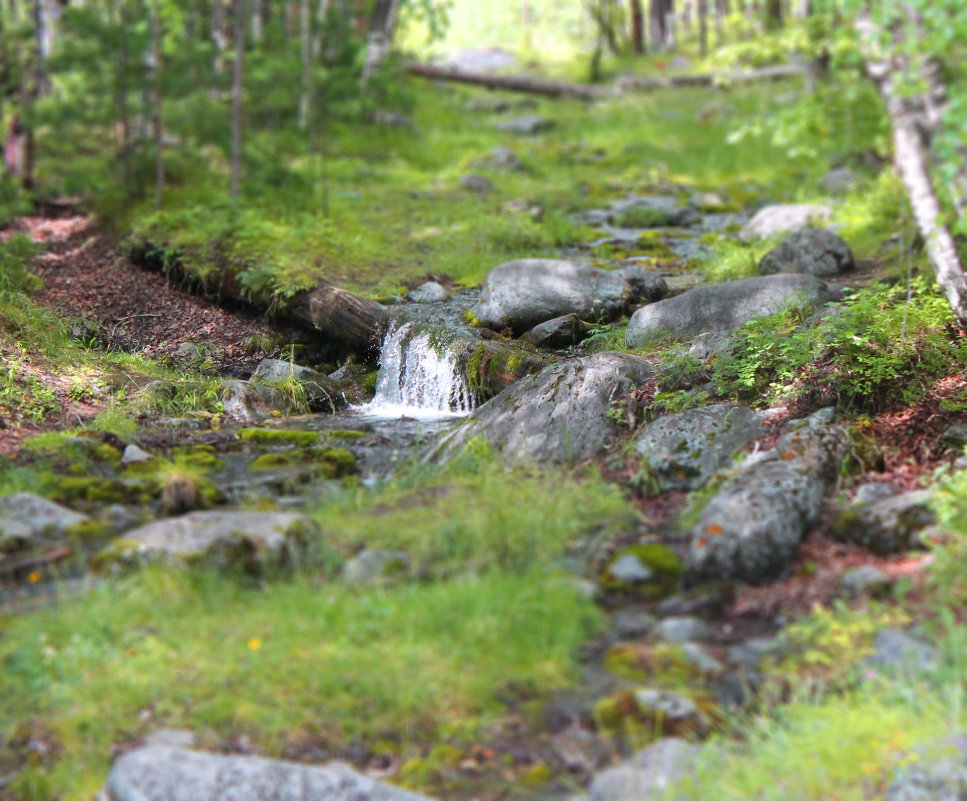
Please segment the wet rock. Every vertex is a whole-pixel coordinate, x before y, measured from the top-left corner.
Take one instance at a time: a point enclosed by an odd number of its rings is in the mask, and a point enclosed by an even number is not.
[[[623,764],[600,772],[593,779],[588,790],[591,801],[638,801],[655,796],[661,797],[678,782],[692,774],[702,748],[681,739],[668,737],[638,752]]]
[[[576,345],[585,339],[594,329],[593,325],[583,321],[575,315],[565,315],[545,322],[536,326],[522,336],[521,340],[534,347],[555,348],[566,348]]]
[[[604,589],[629,593],[648,600],[658,600],[677,590],[682,570],[681,561],[668,547],[657,543],[644,543],[630,546],[618,551],[607,564],[602,573],[601,584]]]
[[[423,303],[437,303],[446,301],[449,297],[449,293],[440,283],[432,282],[426,282],[408,293],[407,298],[410,302]]]
[[[629,306],[645,297],[661,297],[667,290],[658,276],[646,276],[639,272],[609,271],[569,261],[546,259],[522,259],[501,264],[490,271],[478,302],[470,311],[480,324],[498,330],[508,327],[519,333],[540,323],[571,313],[582,319],[613,319],[625,312]]]
[[[501,122],[496,125],[497,131],[518,135],[525,135],[530,136],[546,132],[553,129],[556,124],[554,120],[540,115],[526,115],[521,117],[507,120]]]
[[[15,550],[29,546],[39,539],[59,539],[67,535],[72,528],[90,521],[89,517],[35,494],[23,492],[0,497],[0,552]]]
[[[882,669],[890,672],[913,673],[934,671],[939,663],[939,654],[934,646],[901,629],[890,628],[879,631],[875,638],[873,646],[874,652],[864,660],[864,665]]]
[[[758,211],[739,233],[739,237],[743,242],[798,232],[813,223],[825,222],[833,215],[830,206],[802,204],[777,204],[764,207]]]
[[[839,583],[843,590],[852,597],[869,596],[876,597],[881,596],[889,591],[892,582],[888,575],[873,565],[861,565],[845,571],[840,577]]]
[[[345,364],[328,375],[329,379],[335,383],[337,394],[349,405],[360,405],[371,400],[374,392],[376,372],[362,365],[356,364]]]
[[[823,501],[849,450],[849,436],[841,426],[809,425],[781,437],[771,458],[754,464],[724,484],[700,513],[698,520],[689,533],[690,545],[687,563],[687,574],[691,580],[731,580],[755,584],[765,583],[781,575],[797,551],[802,538],[818,520]]]
[[[693,490],[703,486],[712,475],[728,463],[737,451],[751,441],[767,433],[760,415],[745,407],[717,404],[661,417],[646,425],[635,438],[635,451],[644,461],[651,476],[657,480],[662,491],[676,489]]]
[[[948,427],[939,440],[944,444],[954,448],[964,448],[967,444],[967,424],[959,424]]]
[[[342,577],[345,582],[351,584],[377,584],[399,578],[403,575],[407,574],[410,568],[410,558],[407,553],[380,549],[365,549],[354,557],[346,562],[342,571]]]
[[[760,275],[783,273],[798,273],[811,275],[822,278],[835,276],[853,270],[855,265],[853,254],[847,243],[834,232],[821,228],[811,228],[792,234],[779,245],[764,256],[759,262],[758,271]]]
[[[130,444],[126,446],[121,458],[121,464],[141,464],[149,461],[153,458],[152,455],[134,444]]]
[[[258,570],[283,565],[303,546],[308,536],[315,531],[315,526],[304,516],[292,513],[240,511],[198,511],[178,517],[159,520],[130,531],[98,554],[97,560],[102,566],[114,563],[138,563],[150,561],[175,562],[201,562],[218,568],[241,567]]]
[[[484,437],[507,461],[560,463],[582,460],[602,451],[619,430],[618,425],[609,413],[613,401],[623,398],[653,374],[653,367],[644,359],[628,354],[605,352],[586,357],[567,360],[525,377],[476,409],[464,424],[445,437],[429,454],[429,458],[450,458],[476,437]]]
[[[222,756],[163,745],[149,745],[124,754],[114,764],[101,794],[102,801],[211,801],[230,798],[234,801],[307,801],[312,798],[329,801],[424,801],[424,797],[372,780],[341,763],[334,763],[321,767],[248,756]]]
[[[494,191],[494,185],[487,177],[475,174],[464,175],[460,180],[460,187],[470,192],[484,194]]]
[[[697,287],[674,297],[652,303],[637,310],[631,317],[626,336],[627,347],[636,348],[667,338],[691,338],[707,332],[726,331],[738,328],[750,320],[774,314],[791,305],[815,306],[827,301],[829,294],[826,285],[814,276],[781,274],[732,281]]]
[[[688,642],[709,642],[714,638],[714,634],[710,626],[699,618],[688,616],[669,617],[660,621],[654,632],[656,637],[669,643],[680,644]]]
[[[931,491],[921,490],[895,495],[869,504],[855,504],[841,513],[833,523],[833,534],[839,540],[859,545],[876,553],[885,554],[897,553],[921,546],[919,534],[923,529],[935,522],[935,515],[929,505]]]
[[[883,801],[962,801],[967,795],[967,735],[959,733],[939,742],[916,748],[900,760],[901,767],[896,772],[891,783],[883,797]]]
[[[309,410],[313,412],[332,412],[345,405],[337,386],[325,375],[309,368],[294,364],[288,361],[272,359],[262,359],[251,378],[272,385],[286,384],[297,388],[297,392],[303,395]],[[301,397],[295,399],[301,402]]]

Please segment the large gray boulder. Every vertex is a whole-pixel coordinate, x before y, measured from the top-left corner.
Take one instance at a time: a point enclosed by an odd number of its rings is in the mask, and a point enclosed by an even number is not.
[[[832,209],[825,205],[795,204],[774,204],[760,209],[739,232],[739,238],[744,241],[768,238],[798,232],[813,223],[828,221],[832,215]]]
[[[158,520],[128,532],[99,554],[100,563],[157,561],[176,562],[202,562],[221,568],[241,566],[248,568],[265,568],[285,563],[304,543],[306,538],[314,529],[314,524],[302,515],[282,512],[226,511],[196,511],[179,517]]]
[[[592,801],[640,801],[654,797],[662,797],[676,784],[694,771],[701,748],[680,738],[665,738],[636,753],[626,762],[598,773],[593,779],[589,788],[589,794]]]
[[[794,233],[762,258],[758,266],[758,272],[762,275],[781,273],[802,273],[822,278],[835,276],[853,270],[855,266],[854,256],[848,244],[839,236],[833,232],[822,228],[813,228]]]
[[[662,417],[646,425],[635,438],[635,450],[644,461],[651,476],[657,480],[662,491],[671,489],[692,490],[701,487],[714,473],[727,464],[733,455],[749,442],[767,433],[761,416],[748,408],[721,404],[716,404]]]
[[[922,530],[936,521],[936,517],[929,504],[932,493],[928,490],[918,490],[895,495],[869,503],[858,503],[843,511],[833,523],[833,534],[839,540],[860,545],[876,553],[885,554],[896,553],[923,546],[918,537]]]
[[[692,581],[725,580],[761,585],[777,577],[787,568],[808,530],[818,522],[823,503],[849,450],[848,432],[840,426],[817,425],[808,426],[780,438],[770,458],[758,461],[726,482],[710,500],[689,532],[690,543],[686,571]]]
[[[813,306],[821,304],[830,297],[826,284],[813,276],[794,274],[782,274],[744,279],[697,287],[674,297],[652,303],[637,310],[631,317],[626,335],[626,343],[631,349],[664,339],[692,338],[704,333],[734,330],[753,319],[774,314],[794,304]]]
[[[588,458],[605,449],[611,437],[618,433],[618,425],[609,414],[613,402],[621,400],[654,373],[652,365],[644,359],[628,354],[608,352],[569,360],[546,368],[536,375],[526,376],[474,411],[466,423],[443,439],[431,453],[430,458],[453,456],[475,437],[485,437],[506,460],[560,463]]]
[[[47,538],[57,539],[67,534],[72,527],[90,520],[89,517],[33,493],[23,492],[0,497],[0,553],[30,546],[38,539]]]
[[[175,747],[150,745],[124,754],[114,763],[98,801],[244,801],[426,801],[426,798],[368,778],[340,762],[319,767],[249,756],[222,756]]]
[[[274,386],[283,385],[290,388],[296,402],[303,399],[311,412],[332,412],[346,405],[336,383],[327,376],[310,368],[295,364],[289,361],[273,359],[262,359],[251,378]]]
[[[499,265],[490,271],[478,302],[471,311],[481,324],[499,330],[509,327],[518,334],[540,323],[569,314],[588,320],[614,319],[624,313],[630,305],[644,298],[655,299],[664,295],[668,288],[659,276],[646,274],[642,271],[607,270],[565,260],[541,259],[521,259]]]

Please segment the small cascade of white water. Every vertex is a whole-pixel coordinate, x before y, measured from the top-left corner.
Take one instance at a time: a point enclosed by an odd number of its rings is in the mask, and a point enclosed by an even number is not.
[[[427,331],[416,331],[410,323],[399,323],[394,321],[384,339],[381,351],[376,391],[373,401],[364,410],[371,414],[388,417],[400,416],[430,418],[466,415],[476,406],[474,394],[469,388],[456,359],[435,342]]]

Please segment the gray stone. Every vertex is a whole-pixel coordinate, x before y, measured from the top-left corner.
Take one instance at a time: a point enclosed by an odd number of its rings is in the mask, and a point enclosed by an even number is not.
[[[913,673],[934,671],[939,663],[939,655],[936,648],[911,634],[899,629],[890,628],[879,631],[874,640],[874,652],[863,661],[865,666],[880,668],[892,672]]]
[[[691,206],[679,207],[674,199],[668,202],[662,195],[655,198],[647,197],[634,198],[617,203],[608,217],[608,222],[620,228],[643,229],[663,227],[686,227],[701,222],[701,215]]]
[[[639,583],[649,581],[654,578],[654,571],[646,566],[633,554],[629,553],[619,557],[609,567],[611,575],[616,581],[627,583]]]
[[[522,259],[501,264],[490,271],[478,302],[471,311],[481,324],[499,330],[508,327],[519,333],[548,320],[570,314],[586,320],[615,319],[643,297],[661,297],[667,289],[659,277],[636,271],[610,271],[569,261],[546,259]]]
[[[306,539],[315,529],[314,524],[302,515],[292,513],[243,511],[198,511],[178,517],[159,520],[133,530],[107,547],[98,557],[103,562],[143,562],[147,561],[192,562],[199,561],[221,568],[236,566],[258,569],[283,565],[301,549]]]
[[[669,617],[661,620],[655,630],[655,637],[670,643],[677,644],[696,641],[701,642],[709,642],[715,637],[710,625],[695,617],[683,616],[681,617]]]
[[[716,582],[698,586],[672,596],[666,599],[659,604],[657,611],[660,617],[687,616],[696,616],[706,618],[712,618],[722,615],[727,607],[734,601],[735,593],[735,585],[729,582]]]
[[[139,464],[150,461],[153,458],[152,455],[134,444],[130,444],[126,446],[121,458],[122,464]]]
[[[351,584],[376,584],[397,578],[408,573],[410,566],[410,558],[407,553],[380,549],[365,549],[344,564],[342,572],[342,577],[345,582]]]
[[[831,169],[819,182],[819,186],[820,190],[831,195],[840,195],[845,194],[853,189],[857,181],[857,177],[854,171],[848,166],[844,166]]]
[[[426,282],[408,293],[407,298],[410,302],[425,303],[437,303],[445,301],[449,298],[449,293],[440,283],[432,282]]]
[[[687,563],[687,574],[691,580],[731,580],[755,584],[765,583],[781,575],[795,554],[805,534],[818,521],[823,502],[849,450],[849,436],[841,426],[807,426],[780,438],[772,459],[758,462],[725,483],[705,506],[689,533],[690,545]]]
[[[722,212],[726,207],[726,202],[719,194],[712,192],[704,192],[693,194],[689,200],[689,204],[700,211],[707,212]]]
[[[890,554],[900,552],[923,546],[918,535],[923,529],[935,522],[935,515],[929,504],[932,493],[928,490],[919,490],[900,494],[867,504],[855,504],[842,512],[833,523],[833,534],[839,540],[859,545],[879,554]]]
[[[942,435],[940,441],[944,444],[956,448],[964,448],[967,444],[967,424],[959,424],[948,427]]]
[[[622,609],[615,612],[613,622],[614,631],[619,638],[624,640],[641,639],[649,635],[657,623],[657,619],[649,612],[633,609]]]
[[[730,664],[747,671],[754,671],[758,670],[767,656],[775,652],[777,646],[775,638],[759,637],[749,639],[739,643],[729,646],[727,650],[727,658]]]
[[[779,245],[764,256],[760,261],[758,267],[759,274],[764,275],[780,273],[797,273],[813,275],[820,278],[831,277],[853,270],[855,266],[853,254],[847,243],[834,232],[822,228],[811,228],[792,234]]]
[[[286,383],[294,383],[304,395],[309,410],[315,412],[331,412],[345,405],[338,387],[329,377],[312,369],[283,360],[263,359],[252,375],[252,379],[274,385]]]
[[[302,412],[294,403],[291,397],[270,386],[241,380],[231,380],[222,383],[222,394],[221,399],[225,415],[234,421],[244,424],[255,423],[272,416]]]
[[[60,538],[73,527],[91,520],[88,516],[77,512],[36,494],[24,492],[0,497],[0,551],[7,551],[29,546],[38,540]]]
[[[916,748],[899,761],[902,766],[896,772],[891,783],[883,797],[884,801],[963,801],[967,796],[967,736],[960,733],[936,743]]]
[[[481,162],[481,166],[489,167],[493,169],[497,169],[513,171],[523,171],[527,168],[514,151],[509,148],[501,146],[493,149],[488,157]]]
[[[466,423],[449,434],[431,452],[430,457],[454,455],[475,437],[485,437],[507,461],[561,463],[588,458],[604,450],[618,433],[618,425],[609,414],[613,401],[621,400],[653,374],[653,367],[644,359],[628,354],[607,352],[570,360],[549,367],[537,374],[524,377],[473,412]]]
[[[225,756],[160,745],[138,748],[121,756],[113,765],[101,795],[102,801],[420,801],[424,797],[373,780],[338,762],[319,767],[248,756]]]
[[[692,699],[682,694],[654,688],[644,688],[634,691],[634,698],[638,713],[658,726],[665,731],[679,733],[687,731],[701,734],[708,730],[709,722]]]
[[[592,801],[641,801],[648,798],[664,796],[674,785],[693,773],[701,748],[680,738],[665,738],[638,752],[623,764],[603,771],[594,776],[589,788],[589,794]]]
[[[195,343],[189,342],[182,342],[170,353],[173,357],[190,361],[200,361],[204,359],[204,353],[202,347]]]
[[[626,336],[627,347],[635,348],[667,338],[691,338],[704,333],[737,329],[750,320],[774,314],[792,305],[813,306],[826,302],[828,295],[826,285],[812,275],[781,275],[763,276],[697,287],[674,297],[652,303],[637,310],[631,317]]]
[[[566,348],[576,345],[585,339],[594,329],[593,325],[583,321],[574,314],[558,317],[539,324],[527,332],[521,337],[522,341],[535,347],[556,348]]]
[[[745,407],[717,404],[661,417],[646,425],[635,438],[635,451],[644,461],[652,477],[657,479],[662,490],[693,490],[702,486],[714,473],[727,464],[735,452],[751,441],[765,434],[766,430],[759,415]]]
[[[741,230],[738,235],[741,240],[748,241],[793,233],[801,230],[813,223],[827,222],[832,215],[832,209],[825,205],[793,204],[778,204],[764,207],[755,214],[752,218]]]
[[[857,489],[854,498],[854,504],[870,504],[893,497],[899,494],[897,490],[890,485],[882,482],[870,482],[870,483],[862,485]]]
[[[501,132],[519,135],[534,135],[548,131],[554,128],[556,124],[554,120],[538,115],[527,115],[518,118],[510,119],[501,122],[496,125],[497,130]]]
[[[461,187],[467,191],[484,194],[494,191],[494,185],[487,177],[475,174],[470,174],[462,177],[459,182]]]
[[[725,669],[723,664],[710,652],[708,648],[697,642],[688,641],[681,644],[682,653],[688,663],[705,675],[717,675],[722,673]]]
[[[839,579],[840,586],[851,596],[855,597],[866,596],[878,596],[889,590],[891,583],[890,577],[881,570],[872,565],[860,565],[844,572]]]

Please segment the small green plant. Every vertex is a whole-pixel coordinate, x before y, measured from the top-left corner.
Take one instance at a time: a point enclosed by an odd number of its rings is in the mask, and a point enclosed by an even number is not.
[[[40,252],[40,248],[23,235],[16,235],[4,242],[0,242],[0,302],[8,302],[17,295],[37,291],[43,286],[41,279],[29,271],[26,265]]]

